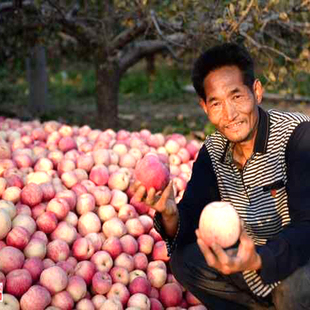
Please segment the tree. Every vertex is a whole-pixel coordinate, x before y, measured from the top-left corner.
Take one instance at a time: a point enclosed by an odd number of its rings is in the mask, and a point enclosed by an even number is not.
[[[292,1],[264,0],[207,1],[197,0],[94,0],[90,1],[82,0],[17,0],[0,4],[0,12],[6,12],[6,18],[0,19],[0,23],[7,33],[22,34],[23,39],[30,35],[33,41],[51,38],[69,38],[75,41],[77,52],[93,64],[96,71],[97,116],[99,128],[117,127],[117,106],[120,80],[127,70],[142,59],[164,51],[170,53],[172,57],[177,58],[177,52],[184,49],[196,54],[207,46],[213,45],[217,42],[230,41],[242,42],[252,49],[262,62],[268,64],[269,72],[266,76],[271,79],[275,74],[273,68],[299,68],[301,63],[306,64],[309,71],[309,35],[310,31],[309,20],[309,0]],[[0,39],[1,46],[8,46],[1,44],[7,39]]]

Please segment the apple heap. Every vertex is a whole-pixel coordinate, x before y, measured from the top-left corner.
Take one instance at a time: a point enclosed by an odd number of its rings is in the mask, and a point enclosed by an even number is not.
[[[120,309],[188,309],[193,310],[206,309],[196,298],[182,287],[171,274],[168,263],[169,259],[165,243],[153,227],[154,210],[143,203],[135,201],[129,186],[136,178],[145,186],[162,190],[172,178],[175,185],[176,202],[181,199],[191,174],[193,162],[201,145],[197,140],[188,140],[182,135],[177,133],[166,136],[145,129],[137,132],[92,129],[86,125],[81,127],[71,126],[54,121],[42,123],[36,120],[27,122],[0,117],[0,281],[3,285],[3,300],[0,304],[0,309],[42,310],[47,309],[107,310]]]
[[[218,244],[223,248],[227,248],[231,247],[235,245],[239,239],[241,232],[241,225],[239,216],[237,212],[233,206],[228,202],[221,201],[209,203],[205,206],[201,214],[199,221],[199,229],[201,233],[201,237],[206,245],[210,246],[214,242]]]

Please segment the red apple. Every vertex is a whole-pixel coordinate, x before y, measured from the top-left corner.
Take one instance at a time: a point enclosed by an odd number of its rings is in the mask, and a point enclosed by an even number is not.
[[[5,238],[10,231],[12,227],[12,224],[11,219],[9,214],[6,210],[0,209],[0,240]]]
[[[107,298],[113,300],[111,299],[116,299],[120,301],[124,307],[126,305],[129,299],[130,295],[128,288],[123,284],[121,283],[113,283],[108,293],[107,294]]]
[[[125,223],[128,219],[133,218],[139,217],[138,216],[138,214],[134,206],[133,206],[129,204],[123,204],[125,205],[121,206],[118,212],[118,217]]]
[[[114,266],[109,272],[113,283],[121,283],[125,285],[127,285],[129,282],[129,274],[128,270],[123,267],[118,266]]]
[[[63,261],[67,259],[69,257],[70,249],[67,243],[64,241],[60,239],[58,239],[51,241],[47,246],[47,257],[51,259],[55,262]]]
[[[117,212],[116,211],[112,205],[101,205],[97,210],[97,214],[102,222],[105,222],[112,218],[117,216]]]
[[[25,260],[23,267],[23,269],[28,270],[32,278],[33,283],[37,282],[40,276],[40,275],[44,269],[44,267],[43,263],[41,259],[37,257],[33,257]]]
[[[160,290],[160,300],[166,308],[167,307],[174,307],[179,306],[182,300],[182,291],[180,288],[180,286],[175,283],[168,283],[164,285],[163,285]]]
[[[37,257],[42,259],[45,257],[46,253],[46,242],[41,239],[36,238],[32,238],[24,249],[23,251],[25,255],[25,257],[29,258],[33,257]]]
[[[40,186],[36,184],[32,183],[31,183],[29,184],[28,184],[22,189],[20,198],[22,203],[32,207],[38,204],[42,201],[43,197],[43,192]]]
[[[114,298],[112,299],[106,299],[103,303],[100,308],[100,310],[123,310],[123,306],[120,300]]]
[[[164,310],[164,308],[160,301],[156,298],[150,298],[151,306],[151,310]]]
[[[21,297],[20,304],[22,310],[42,310],[44,309],[50,304],[51,300],[51,296],[48,290],[47,289],[40,285],[34,285],[29,288],[29,290]]]
[[[141,252],[137,252],[133,257],[134,261],[134,267],[135,269],[146,270],[148,265],[148,260],[147,255]]]
[[[120,238],[120,241],[122,245],[123,251],[128,254],[133,255],[138,252],[138,243],[134,237],[128,234],[126,234]]]
[[[152,154],[148,154],[141,159],[137,164],[135,170],[135,175],[138,180],[148,189],[154,187],[156,191],[162,190],[168,185],[169,179],[169,172],[168,168],[164,165],[156,155]]]
[[[86,212],[81,215],[78,221],[78,231],[83,237],[90,233],[96,233],[100,232],[101,228],[101,222],[98,216],[93,212]]]
[[[112,194],[110,190],[107,186],[98,186],[92,190],[92,193],[95,199],[96,205],[99,206],[108,205],[112,197]]]
[[[70,295],[74,302],[77,302],[86,296],[87,288],[87,286],[85,280],[80,276],[75,275],[70,277],[69,276],[68,284],[66,288],[66,290]]]
[[[72,253],[74,257],[78,260],[86,260],[91,258],[94,253],[94,247],[91,241],[85,238],[79,238],[75,240],[72,246]]]
[[[69,310],[73,309],[74,305],[74,302],[70,294],[66,291],[62,291],[57,293],[54,295],[53,294],[51,305],[60,309]]]
[[[135,237],[138,237],[145,233],[144,228],[144,227],[141,222],[139,218],[131,218],[133,219],[128,219],[125,224],[127,230],[129,234]]]
[[[95,165],[91,170],[89,175],[89,179],[97,185],[105,185],[108,183],[109,175],[108,169],[107,169],[105,165]]]
[[[33,218],[30,216],[23,214],[19,214],[13,219],[12,224],[12,226],[13,228],[19,226],[20,226],[26,229],[30,234],[31,235],[35,232],[36,228],[36,224]]]
[[[152,256],[153,260],[161,260],[167,262],[168,262],[170,258],[169,258],[165,241],[157,241],[154,245],[152,253]]]
[[[77,233],[76,228],[69,223],[63,221],[59,223],[58,224],[56,228],[50,235],[51,240],[60,239],[64,240],[66,242],[70,245],[77,239]]]
[[[154,244],[154,240],[153,237],[147,234],[143,234],[139,236],[137,240],[138,241],[139,251],[147,255],[152,253]]]
[[[92,261],[95,265],[97,270],[100,271],[105,272],[109,272],[113,265],[113,260],[109,253],[106,251],[99,251],[95,253],[94,253],[91,258],[91,263]]]
[[[23,253],[18,249],[14,247],[10,246],[6,246],[0,250],[0,271],[1,271],[5,274],[6,274],[13,270],[22,268],[25,258]]]
[[[76,310],[95,310],[94,306],[91,300],[86,298],[84,298],[80,300],[76,305]]]
[[[213,202],[204,207],[200,217],[199,224],[199,230],[202,238],[206,245],[211,246],[214,242],[218,244],[223,248],[227,248],[234,245],[238,240],[241,232],[241,228],[240,219],[238,214],[232,205],[228,202]]]
[[[113,189],[117,189],[123,191],[124,191],[128,188],[129,184],[130,178],[127,174],[119,170],[114,172],[109,176],[108,183],[109,188],[113,190]]]
[[[43,231],[43,232],[48,234],[53,232],[56,228],[58,223],[58,220],[54,212],[48,211],[47,211],[42,214],[36,219],[36,223],[39,230]]]
[[[130,307],[136,307],[142,310],[150,310],[151,305],[150,300],[147,296],[147,295],[141,293],[132,294],[128,301],[127,306]]]
[[[122,245],[119,238],[114,236],[110,236],[112,237],[108,237],[104,242],[102,248],[102,250],[107,251],[111,256],[114,259],[119,255],[121,254],[123,250]]]
[[[81,215],[88,212],[94,211],[95,207],[95,199],[93,195],[89,193],[86,193],[79,196],[78,195],[76,207],[76,211],[78,215]]]
[[[58,144],[59,150],[60,150],[65,153],[73,149],[76,149],[77,147],[76,143],[72,137],[67,136],[62,138],[61,138]]]
[[[16,297],[21,297],[30,287],[32,283],[32,278],[28,270],[24,269],[16,269],[9,272],[6,277],[6,284],[5,288],[6,292],[15,296]]]
[[[112,285],[112,281],[111,277],[108,272],[98,271],[94,274],[94,275],[92,279],[92,288],[95,293],[100,294],[106,294],[111,289]]]
[[[112,196],[110,203],[118,212],[122,206],[128,203],[128,197],[126,193],[122,191],[117,189],[113,189],[111,192]]]
[[[107,238],[111,237],[112,236],[120,238],[121,237],[127,233],[127,229],[125,225],[119,218],[114,217],[104,223],[102,227],[103,232]]]
[[[107,299],[105,296],[99,294],[92,296],[92,301],[94,305],[96,310],[99,310],[103,304]]]
[[[30,233],[25,228],[20,226],[16,226],[9,232],[6,238],[6,243],[8,246],[12,246],[21,250],[23,250],[26,246],[30,240]]]
[[[47,205],[46,210],[47,211],[53,212],[56,216],[58,220],[63,220],[67,215],[70,210],[70,207],[68,203],[65,199],[61,198],[54,198],[50,200]]]
[[[63,269],[57,266],[52,266],[42,271],[42,272],[40,276],[40,284],[46,288],[53,295],[59,292],[60,292],[66,288],[68,283],[68,279],[67,275]]]
[[[148,296],[150,295],[151,289],[151,284],[147,278],[139,276],[141,277],[136,277],[129,285],[129,290],[131,295],[135,294],[136,293],[142,293]]]
[[[96,271],[96,267],[94,263],[90,262],[91,261],[83,260],[85,261],[78,262],[76,266],[75,267],[75,275],[81,276],[85,281],[88,286],[91,282],[92,278]]]
[[[119,266],[123,267],[129,271],[130,273],[134,268],[134,261],[132,256],[123,252],[119,256],[118,255],[114,261],[114,266]]]

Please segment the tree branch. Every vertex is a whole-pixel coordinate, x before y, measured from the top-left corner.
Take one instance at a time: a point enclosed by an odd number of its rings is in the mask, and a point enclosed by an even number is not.
[[[244,37],[259,50],[264,49],[271,51],[283,57],[286,61],[293,62],[297,62],[297,60],[290,57],[284,53],[272,47],[266,45],[262,45],[244,32],[242,31],[240,31],[240,35]]]
[[[122,48],[131,42],[147,29],[148,25],[149,24],[147,20],[143,20],[135,25],[135,26],[122,32],[113,40],[109,49],[112,53]]]
[[[155,28],[162,39],[174,45],[178,45],[180,46],[181,47],[185,47],[184,45],[180,45],[179,44],[179,43],[172,41],[166,36],[163,35],[165,34],[163,34],[157,21],[156,15],[154,11],[152,9],[150,13],[151,14],[151,18],[154,24]]]
[[[236,23],[228,34],[227,37],[228,41],[229,41],[232,35],[239,27],[248,15],[254,3],[254,0],[251,0],[251,1],[248,5],[245,12],[242,15],[238,22],[239,23]]]
[[[137,43],[128,51],[120,58],[119,66],[121,74],[125,72],[130,67],[146,56],[155,54],[163,51],[168,49],[166,41],[162,40],[145,40]],[[180,43],[185,42],[186,38],[185,34],[180,33],[178,34],[169,35],[169,39]]]
[[[98,35],[96,31],[90,27],[87,27],[85,24],[76,22],[74,20],[70,20],[61,18],[57,20],[62,27],[62,31],[67,34],[81,42],[88,45],[98,46],[100,43],[98,39]]]

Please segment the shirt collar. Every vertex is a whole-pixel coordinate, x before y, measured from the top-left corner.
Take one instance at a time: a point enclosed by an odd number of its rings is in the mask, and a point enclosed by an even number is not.
[[[256,153],[265,154],[267,149],[267,145],[269,134],[269,114],[260,107],[258,105],[259,117],[258,130],[255,141],[254,148],[254,153]],[[232,163],[233,161],[233,149],[234,143],[227,141],[223,154],[220,161],[223,163]]]

